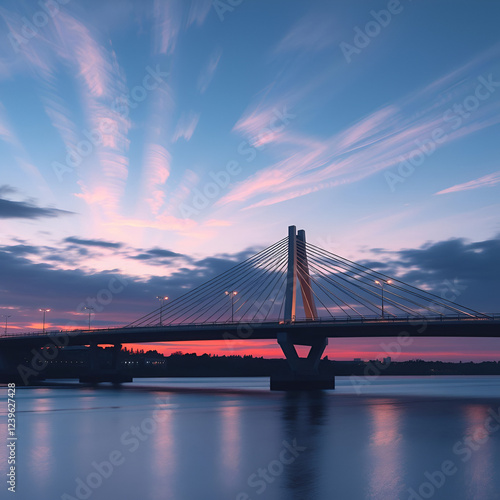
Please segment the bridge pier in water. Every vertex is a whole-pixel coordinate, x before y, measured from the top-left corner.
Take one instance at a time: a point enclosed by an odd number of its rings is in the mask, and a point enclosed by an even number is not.
[[[331,375],[327,376],[319,374],[319,365],[320,361],[328,342],[327,337],[316,337],[301,335],[295,335],[283,332],[278,335],[278,341],[284,353],[287,360],[289,370],[284,373],[272,376],[270,382],[270,390],[304,390],[335,389],[335,377]],[[303,358],[299,357],[295,345],[311,346],[307,357]]]
[[[111,363],[111,367],[103,367],[99,359],[99,348],[98,344],[91,344],[89,351],[89,368],[86,374],[82,375],[79,379],[79,383],[90,383],[94,384],[104,382],[121,383],[128,382],[132,382],[134,378],[120,370],[119,356],[122,345],[120,344],[114,344],[112,352]]]

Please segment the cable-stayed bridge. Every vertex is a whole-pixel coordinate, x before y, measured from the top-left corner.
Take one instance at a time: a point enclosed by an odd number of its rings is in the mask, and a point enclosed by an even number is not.
[[[86,345],[113,344],[118,348],[124,343],[253,339],[278,339],[292,371],[273,383],[274,388],[302,387],[332,387],[333,381],[326,381],[318,374],[318,364],[330,337],[383,337],[403,335],[419,336],[500,337],[500,317],[479,312],[344,258],[306,242],[305,232],[290,225],[288,236],[205,283],[170,301],[126,326],[118,328],[39,333],[0,337],[0,363],[3,353],[19,352],[47,345],[47,338],[63,338],[62,345]],[[295,345],[305,345],[311,348],[307,358],[298,358]],[[11,371],[13,366],[3,355],[3,366]]]

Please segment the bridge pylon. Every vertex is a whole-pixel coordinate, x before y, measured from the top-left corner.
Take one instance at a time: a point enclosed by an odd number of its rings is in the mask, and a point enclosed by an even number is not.
[[[296,231],[296,226],[289,226],[288,247],[288,255],[287,278],[285,296],[284,321],[288,323],[296,321],[296,308],[297,284],[300,285],[302,300],[306,320],[314,320],[318,318],[314,297],[312,290],[307,257],[305,231],[303,230]]]
[[[290,325],[290,332],[279,332],[278,341],[284,353],[288,363],[289,372],[272,376],[270,383],[271,390],[300,390],[335,389],[335,383],[334,376],[326,377],[321,375],[319,371],[319,364],[322,355],[328,343],[327,336],[300,334],[293,333],[293,325],[296,320],[296,310],[297,284],[299,284],[304,312],[306,320],[311,321],[318,319],[318,315],[314,299],[314,294],[312,288],[306,249],[306,239],[304,230],[297,231],[295,226],[289,226],[287,278],[285,295],[284,314],[284,323]],[[295,345],[311,346],[307,357],[299,358]]]

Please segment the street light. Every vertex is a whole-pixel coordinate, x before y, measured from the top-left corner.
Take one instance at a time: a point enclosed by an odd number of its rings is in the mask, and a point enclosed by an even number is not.
[[[225,291],[225,295],[230,296],[231,298],[231,322],[234,322],[234,296],[239,292],[235,291]]]
[[[156,297],[160,302],[161,303],[160,310],[160,326],[162,326],[162,314],[164,303],[164,301],[168,300],[168,297],[166,296],[156,296]]]
[[[50,312],[50,309],[48,309],[40,308],[39,311],[42,312],[43,312],[43,324],[42,333],[45,333],[45,316],[46,312]]]
[[[3,316],[5,319],[5,334],[7,334],[8,321],[8,318],[12,317],[11,316],[11,315],[3,315]]]
[[[91,328],[91,315],[93,310],[94,312],[94,307],[89,307],[85,306],[84,309],[89,311],[89,320],[88,318],[89,331]]]
[[[384,280],[378,281],[380,280],[375,280],[375,283],[381,286],[381,298],[382,304],[381,310],[382,314],[381,314],[383,319],[384,317],[384,285],[387,284],[391,284],[392,282],[392,280],[382,281]]]

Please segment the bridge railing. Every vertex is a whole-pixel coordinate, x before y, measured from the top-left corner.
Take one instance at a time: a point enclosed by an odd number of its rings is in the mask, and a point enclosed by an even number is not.
[[[310,319],[303,317],[296,317],[292,323],[287,323],[291,326],[296,325],[301,325],[305,323],[318,324],[324,324],[357,323],[361,324],[372,323],[385,323],[427,321],[437,322],[450,321],[486,321],[493,320],[500,321],[500,313],[485,314],[484,316],[472,317],[462,315],[420,316],[394,316],[381,318],[380,316],[368,316],[355,318],[349,317],[337,317]],[[61,330],[46,330],[45,332],[37,331],[0,333],[0,338],[53,336],[100,333],[113,331],[126,328],[126,326],[121,325],[117,326],[109,326],[105,328]],[[193,328],[211,326],[237,325],[240,324],[255,324],[278,325],[285,324],[284,320],[279,321],[251,322],[236,320],[235,321],[217,322],[165,324],[161,327]],[[143,329],[148,328],[157,328],[161,325],[157,325],[138,327],[128,327],[131,329],[139,328]]]

